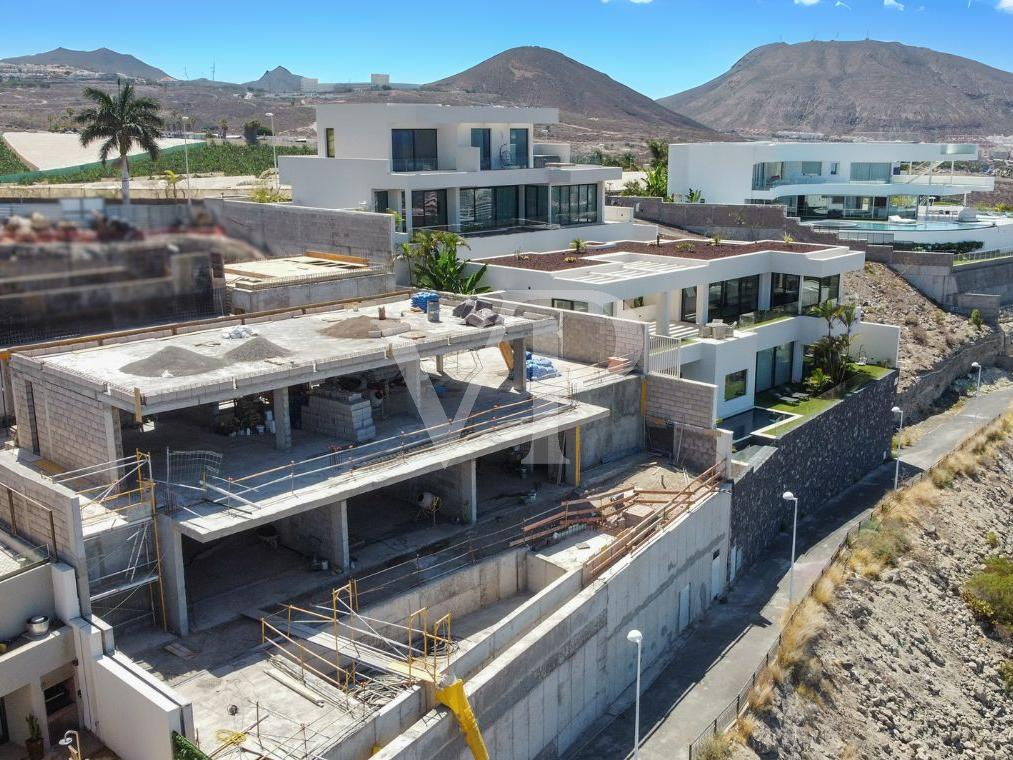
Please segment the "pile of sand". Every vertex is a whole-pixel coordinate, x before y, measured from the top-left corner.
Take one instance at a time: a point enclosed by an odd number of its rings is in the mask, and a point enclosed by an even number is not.
[[[292,353],[263,337],[259,336],[247,340],[240,345],[227,352],[224,357],[229,363],[259,361],[287,356]]]
[[[224,363],[220,359],[202,354],[183,348],[172,346],[167,346],[149,357],[121,366],[120,371],[127,374],[144,377],[178,377],[202,374],[223,367]]]
[[[363,315],[340,321],[320,331],[324,335],[335,338],[352,339],[366,339],[399,334],[412,329],[409,324],[400,320],[392,319],[381,320]]]

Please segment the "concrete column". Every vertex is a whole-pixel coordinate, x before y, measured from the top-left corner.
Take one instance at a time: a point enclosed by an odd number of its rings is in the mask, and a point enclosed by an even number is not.
[[[458,471],[460,515],[462,524],[474,524],[477,519],[477,487],[476,460],[471,460],[456,466]]]
[[[330,512],[330,532],[327,538],[327,555],[333,567],[348,570],[350,563],[350,555],[348,531],[347,500],[342,500],[324,508]]]
[[[289,391],[287,386],[273,391],[272,407],[275,421],[275,427],[276,449],[281,450],[289,450],[292,445],[292,436],[289,403]]]
[[[400,366],[405,383],[409,393],[420,413],[422,408],[421,373],[422,375],[420,360],[415,359],[402,362]]]
[[[669,294],[665,292],[657,294],[655,325],[656,329],[655,331],[657,335],[668,336],[670,331],[670,321]]]
[[[435,357],[436,369],[437,373],[441,374],[445,374],[444,365],[444,355],[440,354]]]
[[[513,386],[515,390],[522,392],[526,390],[527,377],[526,376],[526,351],[524,337],[510,341],[513,357]]]
[[[697,325],[705,325],[708,320],[709,290],[709,284],[705,284],[697,286]]]
[[[189,633],[185,570],[182,552],[182,535],[175,527],[174,521],[167,515],[158,515],[156,528],[158,532],[159,546],[162,555],[161,566],[161,574],[168,627],[181,636],[185,636]]]

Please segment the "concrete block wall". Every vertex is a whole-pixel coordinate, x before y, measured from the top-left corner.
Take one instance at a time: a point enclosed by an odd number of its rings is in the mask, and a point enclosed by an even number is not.
[[[331,209],[314,208],[289,204],[273,204],[234,200],[207,199],[205,205],[228,235],[244,240],[272,256],[281,257],[300,255],[309,250],[319,250],[364,258],[373,266],[393,271],[393,217],[387,214]]]
[[[609,462],[642,449],[644,445],[644,426],[640,407],[643,378],[637,374],[607,381],[600,385],[576,391],[572,396],[577,401],[611,409],[611,415],[607,418],[581,427],[581,466],[585,471],[597,465]]]
[[[742,566],[750,564],[783,529],[790,530],[792,505],[783,500],[782,494],[789,489],[799,498],[800,515],[816,513],[825,502],[883,463],[889,455],[896,422],[891,411],[896,399],[895,388],[896,372],[870,383],[860,391],[844,398],[841,402],[777,439],[762,437],[775,450],[757,466],[750,467],[736,478],[733,488],[731,522],[732,544],[740,550]]]
[[[308,402],[302,412],[302,425],[304,429],[325,435],[360,442],[372,440],[376,435],[370,402],[357,393],[347,394],[342,393],[340,398],[333,397],[322,392],[310,395]]]
[[[562,358],[592,364],[604,363],[612,356],[628,357],[634,365],[642,368],[648,327],[647,323],[612,318],[607,316],[564,311],[558,314],[558,330],[554,333],[536,333],[533,343],[533,352],[556,355]]]
[[[428,491],[442,499],[442,505],[436,520],[451,520],[456,519],[463,523],[472,523],[477,515],[477,496],[475,488],[475,464],[473,460],[438,470],[413,478],[407,484],[408,498],[414,506],[422,493]]]
[[[551,613],[468,681],[465,686],[491,756],[501,760],[560,757],[607,712],[616,713],[632,703],[637,654],[624,637],[633,626],[644,632],[643,668],[645,689],[667,664],[672,648],[688,624],[704,612],[719,589],[712,588],[712,558],[715,550],[721,559],[727,556],[729,496],[721,492],[686,515],[629,560],[625,560]],[[374,756],[380,760],[426,760],[437,757],[451,760],[471,758],[455,719],[442,707],[425,716]],[[679,593],[688,593],[691,601],[689,619],[680,619]]]
[[[647,378],[647,412],[648,416],[701,428],[713,428],[715,422],[717,403],[717,386],[710,384],[652,372]]]
[[[123,457],[119,410],[53,383],[47,382],[41,386],[42,395],[40,407],[39,386],[33,384],[39,432],[40,455],[67,470],[96,465]],[[109,482],[118,478],[114,470],[97,477]]]
[[[300,306],[351,298],[366,298],[382,295],[397,289],[394,274],[389,272],[379,273],[326,281],[301,284],[297,283],[257,290],[243,290],[230,287],[229,291],[233,312],[244,313]]]

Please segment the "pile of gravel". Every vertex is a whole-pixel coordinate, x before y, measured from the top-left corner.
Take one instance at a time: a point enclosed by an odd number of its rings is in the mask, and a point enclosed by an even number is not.
[[[229,363],[259,361],[287,356],[292,353],[264,337],[258,336],[245,341],[240,345],[227,352],[224,357]]]
[[[324,335],[335,338],[358,339],[366,339],[399,334],[410,330],[411,328],[409,324],[400,320],[392,319],[381,320],[363,315],[340,321],[320,331]]]
[[[132,362],[121,367],[120,371],[127,374],[144,377],[178,377],[202,374],[223,367],[224,362],[216,358],[183,348],[172,346],[167,346],[147,358]]]

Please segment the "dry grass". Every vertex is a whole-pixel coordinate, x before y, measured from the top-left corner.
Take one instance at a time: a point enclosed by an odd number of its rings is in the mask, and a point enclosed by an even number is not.
[[[748,746],[749,741],[758,727],[759,723],[755,718],[748,714],[744,714],[738,718],[733,728],[730,733],[732,740],[743,745]]]
[[[787,622],[781,634],[781,643],[777,654],[776,661],[780,667],[789,672],[808,657],[810,645],[826,625],[826,616],[822,607],[810,597],[806,597],[796,608],[794,613]]]
[[[749,710],[756,714],[761,714],[767,712],[770,708],[772,704],[776,686],[779,682],[772,676],[767,668],[759,676],[756,683],[747,695],[747,703]]]
[[[833,563],[816,584],[812,594],[813,599],[822,606],[826,608],[830,608],[836,595],[836,590],[843,582],[846,576],[844,567],[837,563]]]
[[[707,739],[700,747],[694,750],[693,755],[698,760],[724,760],[730,756],[731,752],[731,740],[729,736],[725,734],[715,734]]]

